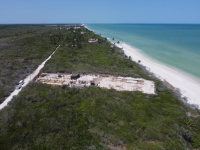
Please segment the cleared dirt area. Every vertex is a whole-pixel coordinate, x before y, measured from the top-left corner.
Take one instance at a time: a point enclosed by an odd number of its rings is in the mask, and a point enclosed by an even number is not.
[[[111,89],[112,88],[119,91],[140,91],[144,93],[151,94],[155,94],[155,85],[153,81],[146,80],[141,78],[121,77],[122,76],[116,77],[111,75],[91,74],[86,75],[72,74],[60,74],[46,73],[42,73],[38,79],[35,81],[48,84],[57,85],[67,85],[70,87],[78,87],[76,88],[87,86],[97,86],[103,88]]]

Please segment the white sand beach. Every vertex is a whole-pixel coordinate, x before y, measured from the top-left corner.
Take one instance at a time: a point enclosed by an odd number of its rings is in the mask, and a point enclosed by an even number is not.
[[[138,61],[138,60],[142,61],[139,63],[146,67],[149,71],[155,74],[155,76],[164,81],[164,80],[171,84],[174,88],[178,88],[183,97],[187,97],[187,103],[196,105],[200,110],[200,94],[199,96],[200,90],[200,80],[187,74],[183,72],[161,63],[154,60],[150,58],[138,50],[138,49],[128,45],[129,44],[122,43],[118,44],[115,45],[121,48],[123,47],[124,52],[127,56],[131,56],[133,61],[139,62]]]

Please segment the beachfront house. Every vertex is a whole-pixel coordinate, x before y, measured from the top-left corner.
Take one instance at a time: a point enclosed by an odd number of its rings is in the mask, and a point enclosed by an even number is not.
[[[98,41],[98,39],[92,38],[91,38],[87,41],[90,43],[94,43]]]

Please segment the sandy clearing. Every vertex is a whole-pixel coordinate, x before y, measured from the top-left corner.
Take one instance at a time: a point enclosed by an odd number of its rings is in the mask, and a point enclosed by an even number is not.
[[[81,77],[76,80],[71,80],[71,74],[58,74],[48,73],[44,73],[36,80],[39,82],[40,82],[53,85],[67,85],[70,87],[78,87],[91,86],[92,82],[93,84],[94,85],[103,88],[111,89],[112,88],[118,91],[140,91],[144,93],[151,94],[155,94],[155,85],[153,81],[151,81],[140,78],[123,77],[119,76],[118,77],[110,75],[93,74],[81,75]]]

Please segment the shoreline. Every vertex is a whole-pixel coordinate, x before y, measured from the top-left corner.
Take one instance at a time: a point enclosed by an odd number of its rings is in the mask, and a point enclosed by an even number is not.
[[[181,93],[181,98],[187,98],[186,103],[192,105],[193,105],[197,108],[200,109],[200,99],[198,93],[200,90],[200,79],[197,78],[180,70],[158,61],[141,52],[140,50],[132,46],[120,41],[120,43],[115,43],[116,46],[120,48],[123,48],[124,53],[128,56],[131,56],[132,60],[138,63],[138,60],[142,61],[138,64],[140,64],[147,68],[145,69],[148,71],[153,74],[163,82],[166,82],[173,86],[175,89]],[[84,27],[93,32],[95,31],[89,29],[88,27],[84,25]],[[106,37],[111,43],[114,43],[112,40]]]
[[[140,64],[146,67],[147,70],[152,73],[163,82],[167,81],[169,83],[176,89],[181,93],[181,98],[187,97],[187,103],[191,105],[197,105],[198,110],[200,107],[200,101],[198,93],[200,90],[200,80],[187,74],[177,69],[171,67],[167,65],[161,63],[149,57],[142,53],[134,47],[124,43],[116,44],[116,43],[114,44],[120,48],[124,47],[123,48],[124,53],[128,56],[131,56],[132,60],[136,62],[139,60],[141,61]]]

